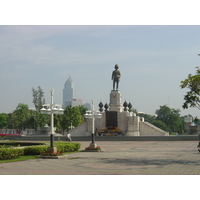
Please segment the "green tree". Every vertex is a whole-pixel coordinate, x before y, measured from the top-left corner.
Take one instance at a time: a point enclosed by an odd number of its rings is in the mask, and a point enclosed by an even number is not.
[[[61,131],[62,115],[60,114],[56,114],[58,115],[54,115],[54,126],[56,127],[56,131],[59,132]]]
[[[160,120],[155,120],[151,122],[153,123],[152,124],[157,127],[163,130],[168,132],[169,131],[169,127],[163,122]]]
[[[45,104],[44,93],[40,86],[38,86],[38,89],[36,89],[32,88],[33,102],[37,111],[39,111],[42,107],[43,104]]]
[[[37,130],[37,127],[42,127],[46,125],[44,124],[49,124],[50,126],[50,115],[46,115],[42,114],[38,111],[29,110],[28,106],[25,104],[19,103],[15,110],[11,113],[7,114],[3,113],[0,114],[0,128],[17,129],[22,131],[23,130],[27,128]]]
[[[20,103],[19,103],[15,111],[14,112],[15,116],[16,114],[16,122],[15,126],[17,126],[14,128],[19,128],[20,130],[24,130],[27,126],[28,119],[30,115],[28,105]]]
[[[0,113],[0,127],[1,129],[6,128],[7,128],[8,123],[7,120],[7,114],[3,113]]]
[[[8,116],[7,121],[8,123],[7,128],[10,129],[17,129],[19,127],[17,119],[17,117],[16,113],[12,112],[14,113],[9,113]]]
[[[82,116],[82,123],[85,121],[84,114],[86,114],[86,112],[88,109],[83,106],[81,106],[79,105],[78,107]]]
[[[160,120],[161,121],[165,124],[166,124],[169,129],[170,132],[177,132],[182,133],[182,129],[181,127],[183,126],[181,117],[180,116],[180,110],[178,109],[169,108],[168,106],[164,105],[165,106],[160,106],[160,109],[156,110],[156,114],[157,114],[156,120]]]
[[[143,117],[146,122],[152,123],[154,121],[156,117],[148,114],[138,113],[138,116]]]
[[[189,90],[184,97],[184,102],[182,107],[185,109],[188,109],[188,107],[195,107],[199,109],[200,109],[200,68],[198,67],[196,67],[196,75],[189,74],[187,79],[186,79],[183,81],[181,81],[181,85],[179,86],[183,89],[184,88],[188,88]]]
[[[68,129],[71,125],[71,124],[75,127],[76,127],[82,123],[82,116],[79,108],[77,107],[68,106],[65,110],[63,115],[61,123],[61,128],[62,126],[63,130]]]
[[[50,115],[46,114],[41,114],[41,113],[36,111],[35,116],[35,125],[36,129],[38,127],[44,127],[47,123],[50,127]]]
[[[37,130],[37,127],[43,127],[47,124],[50,125],[50,115],[45,114],[41,114],[39,111],[35,111],[29,110],[29,113],[27,121],[27,127],[30,128]]]
[[[81,105],[78,106],[78,107],[82,116],[85,114],[88,109]]]

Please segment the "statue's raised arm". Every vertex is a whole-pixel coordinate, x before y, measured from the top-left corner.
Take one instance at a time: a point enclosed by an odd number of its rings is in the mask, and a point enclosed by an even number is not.
[[[121,76],[121,74],[119,70],[118,71],[119,68],[117,64],[115,65],[115,69],[112,74],[113,86],[113,90],[115,90],[115,82],[116,84],[116,90],[118,90],[119,81]]]

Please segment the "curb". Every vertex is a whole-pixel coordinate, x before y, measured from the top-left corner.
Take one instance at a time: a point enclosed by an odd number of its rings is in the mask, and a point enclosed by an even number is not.
[[[41,155],[37,156],[38,158],[49,159],[57,159],[66,158],[69,156],[67,155],[54,156],[50,156]]]
[[[80,152],[105,152],[105,150],[104,149],[101,149],[97,150],[83,150]]]

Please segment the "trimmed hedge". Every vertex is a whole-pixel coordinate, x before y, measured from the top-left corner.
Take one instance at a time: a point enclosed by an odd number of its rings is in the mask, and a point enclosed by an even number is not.
[[[54,145],[60,153],[69,152],[78,151],[80,148],[81,144],[80,143],[76,143],[60,142],[55,142]],[[42,145],[38,146],[34,146],[26,147],[24,149],[24,155],[39,155],[47,151],[48,145]]]
[[[48,150],[46,149],[50,146],[46,145],[41,145],[39,146],[33,146],[25,147],[24,150],[24,155],[39,155],[44,152]]]
[[[18,158],[19,156],[26,155],[39,155],[47,151],[48,145],[41,145],[39,146],[31,146],[20,149],[16,148],[6,148],[4,147],[0,148],[0,160],[6,160]],[[60,153],[68,152],[72,152],[77,151],[79,150],[81,145],[80,143],[56,142],[55,141],[54,145]]]
[[[58,148],[56,149],[62,153],[67,152],[79,151],[78,150],[80,149],[81,145],[80,143],[75,143],[61,142],[55,142],[54,146]]]
[[[14,159],[19,157],[23,155],[24,155],[24,149],[7,148],[1,148],[0,151],[0,160],[5,160]]]

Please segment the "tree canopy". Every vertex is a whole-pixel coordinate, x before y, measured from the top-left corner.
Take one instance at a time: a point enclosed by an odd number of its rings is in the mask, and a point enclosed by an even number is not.
[[[165,105],[161,106],[160,107],[160,108],[156,110],[156,116],[154,116],[146,114],[137,114],[141,117],[144,117],[145,121],[150,123],[163,130],[169,132],[175,132],[182,133],[183,131],[183,120],[180,116],[180,110],[178,109],[170,108],[169,106]]]
[[[2,129],[8,126],[6,125],[8,124],[7,121],[7,114],[3,113],[0,113],[0,128]]]
[[[179,86],[183,89],[184,88],[188,88],[189,90],[184,97],[184,102],[182,107],[185,109],[188,109],[188,107],[195,107],[199,109],[200,109],[200,68],[198,67],[196,67],[196,75],[189,74],[187,79],[181,81],[181,85]]]
[[[36,89],[32,88],[33,102],[37,111],[39,111],[42,107],[43,104],[45,104],[44,93],[40,86],[38,86],[38,89]]]
[[[63,129],[63,130],[68,129],[71,125],[75,127],[76,127],[82,123],[82,117],[81,112],[79,108],[80,107],[76,107],[68,106],[65,110],[62,118],[61,125]]]
[[[164,106],[160,106],[160,109],[156,110],[156,116],[157,114],[156,120],[160,120],[163,123],[165,123],[161,125],[163,126],[165,124],[166,126],[164,126],[166,130],[167,126],[168,128],[168,131],[172,132],[176,132],[181,133],[183,132],[183,128],[182,127],[183,123],[181,118],[180,115],[180,110],[178,109],[170,108],[169,106],[165,105]]]
[[[19,103],[16,108],[13,112],[8,114],[4,113],[0,113],[0,129],[17,129],[21,131],[25,130],[26,129],[37,129],[37,127],[44,127],[46,123],[47,124],[50,125],[50,116],[46,114],[42,114],[38,111],[36,111],[30,110],[26,104]],[[61,129],[66,130],[64,129],[69,129],[70,126],[76,127],[81,124],[84,120],[83,116],[85,113],[87,109],[86,109],[82,106],[75,107],[69,106],[65,109],[65,110],[63,115],[54,115],[54,126],[56,127],[57,131],[61,131]]]

